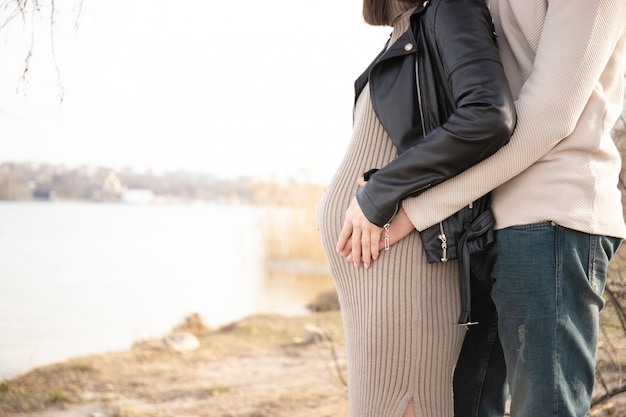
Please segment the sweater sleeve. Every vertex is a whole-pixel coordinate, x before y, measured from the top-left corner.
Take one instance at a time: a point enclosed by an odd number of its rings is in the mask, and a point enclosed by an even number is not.
[[[449,216],[471,202],[508,181],[525,170],[544,156],[562,140],[573,132],[616,47],[623,36],[626,22],[626,2],[622,0],[550,0],[530,75],[522,85],[516,101],[518,120],[515,131],[509,143],[489,158],[449,180],[418,196],[404,200],[403,207],[417,230],[422,230]],[[508,44],[520,43],[512,47],[518,47],[522,43],[508,35]]]

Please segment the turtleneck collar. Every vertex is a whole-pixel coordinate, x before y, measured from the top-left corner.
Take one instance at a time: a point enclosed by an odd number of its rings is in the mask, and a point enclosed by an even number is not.
[[[388,21],[390,26],[394,26],[403,14],[410,10],[412,10],[416,7],[416,3],[410,2],[412,3],[403,2],[396,0],[387,0],[387,9]]]

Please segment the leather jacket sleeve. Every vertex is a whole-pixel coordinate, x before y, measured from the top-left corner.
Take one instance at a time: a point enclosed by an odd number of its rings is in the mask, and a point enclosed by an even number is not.
[[[377,171],[357,194],[357,200],[366,217],[378,227],[388,223],[395,214],[400,203],[404,198],[416,195],[458,174],[489,156],[508,142],[516,123],[514,103],[503,69],[498,57],[490,15],[482,0],[457,1],[442,0],[430,6],[421,22],[418,38],[418,54],[435,52],[439,56],[441,81],[449,86],[448,99],[451,103],[436,103],[442,101],[441,86],[431,84],[438,82],[428,77],[428,66],[421,61],[417,76],[422,99],[418,106],[423,114],[424,135],[414,139],[410,146],[400,147],[398,157]],[[442,121],[440,107],[451,104],[452,109]],[[407,82],[406,88],[416,89],[416,84]]]

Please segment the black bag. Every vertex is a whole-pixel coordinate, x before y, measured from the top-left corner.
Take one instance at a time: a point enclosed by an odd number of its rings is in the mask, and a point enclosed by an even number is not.
[[[421,238],[428,262],[432,263],[458,259],[459,269],[459,278],[461,302],[461,313],[457,324],[464,325],[478,324],[471,321],[470,255],[483,250],[495,240],[494,226],[495,220],[490,207],[491,195],[487,194],[444,220],[420,232]]]

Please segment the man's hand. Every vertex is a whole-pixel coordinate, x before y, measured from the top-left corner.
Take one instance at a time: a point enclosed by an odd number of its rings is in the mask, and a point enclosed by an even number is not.
[[[389,228],[389,244],[392,245],[396,243],[408,235],[415,230],[414,226],[406,213],[403,208],[400,208],[390,223]],[[384,238],[387,236],[383,235],[379,246],[381,249],[385,247]]]

